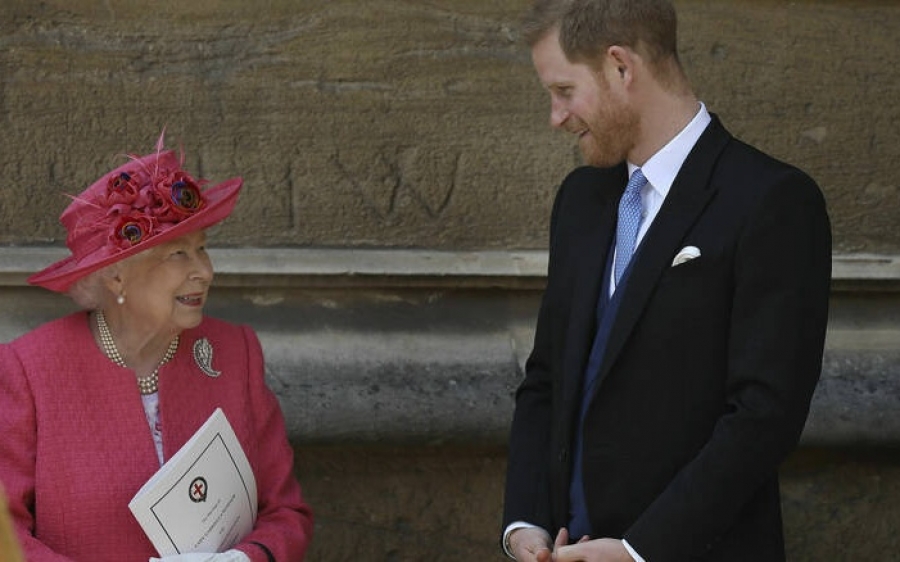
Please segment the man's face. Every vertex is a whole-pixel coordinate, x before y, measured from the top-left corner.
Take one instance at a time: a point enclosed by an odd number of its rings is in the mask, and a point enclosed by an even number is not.
[[[598,71],[583,63],[572,63],[566,57],[559,43],[558,30],[552,30],[532,47],[532,58],[538,77],[551,96],[551,125],[577,136],[579,147],[587,163],[594,166],[606,167],[615,165],[625,160],[635,144],[638,130],[638,114],[627,101],[627,93],[619,83],[611,83],[608,77],[613,69],[606,68],[612,63],[605,61],[603,71]]]

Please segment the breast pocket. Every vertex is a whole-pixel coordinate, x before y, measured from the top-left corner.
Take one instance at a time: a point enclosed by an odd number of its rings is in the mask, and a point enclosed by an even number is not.
[[[658,314],[676,324],[683,324],[685,328],[691,328],[694,322],[701,318],[720,317],[724,311],[730,308],[730,296],[732,289],[732,267],[727,255],[708,248],[699,256],[679,264],[667,267],[662,273],[652,299],[652,306],[647,308],[653,314]]]

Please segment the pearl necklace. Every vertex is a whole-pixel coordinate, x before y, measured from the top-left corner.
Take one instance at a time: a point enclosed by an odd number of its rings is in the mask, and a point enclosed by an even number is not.
[[[119,367],[128,368],[116,346],[102,310],[96,310],[96,320],[101,344],[105,355]],[[145,377],[137,377],[137,381],[140,394],[144,395],[155,394],[158,390],[158,374],[160,367],[172,359],[178,347],[179,341],[179,336],[176,336],[170,344],[163,358],[151,374]]]

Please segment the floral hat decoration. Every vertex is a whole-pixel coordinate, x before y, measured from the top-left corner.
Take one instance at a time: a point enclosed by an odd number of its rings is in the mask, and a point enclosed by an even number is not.
[[[160,136],[154,153],[143,156],[129,155],[130,161],[106,174],[77,196],[70,196],[73,200],[59,217],[67,232],[66,244],[72,254],[28,278],[28,282],[58,292],[67,292],[75,281],[108,265],[189,233],[207,228],[225,219],[235,206],[243,181],[239,176],[205,189],[206,180],[192,178],[183,168],[184,155],[177,156],[173,150],[164,150],[164,132]]]

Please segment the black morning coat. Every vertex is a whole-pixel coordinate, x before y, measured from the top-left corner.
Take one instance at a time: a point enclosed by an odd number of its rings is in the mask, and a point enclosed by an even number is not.
[[[583,425],[584,488],[593,537],[624,538],[648,562],[687,561],[768,562],[785,560],[777,468],[798,442],[821,369],[830,285],[831,237],[824,199],[814,181],[801,171],[768,156],[730,136],[715,115],[682,166],[661,209],[635,254],[616,318]],[[623,164],[612,168],[579,167],[563,180],[552,213],[548,278],[524,381],[518,390],[510,440],[504,522],[523,521],[539,525],[553,535],[569,521],[569,488],[573,442],[581,401],[581,385],[596,326],[595,314],[604,268],[613,243],[618,201],[628,180]],[[698,247],[702,256],[673,267],[673,258],[686,246]]]

